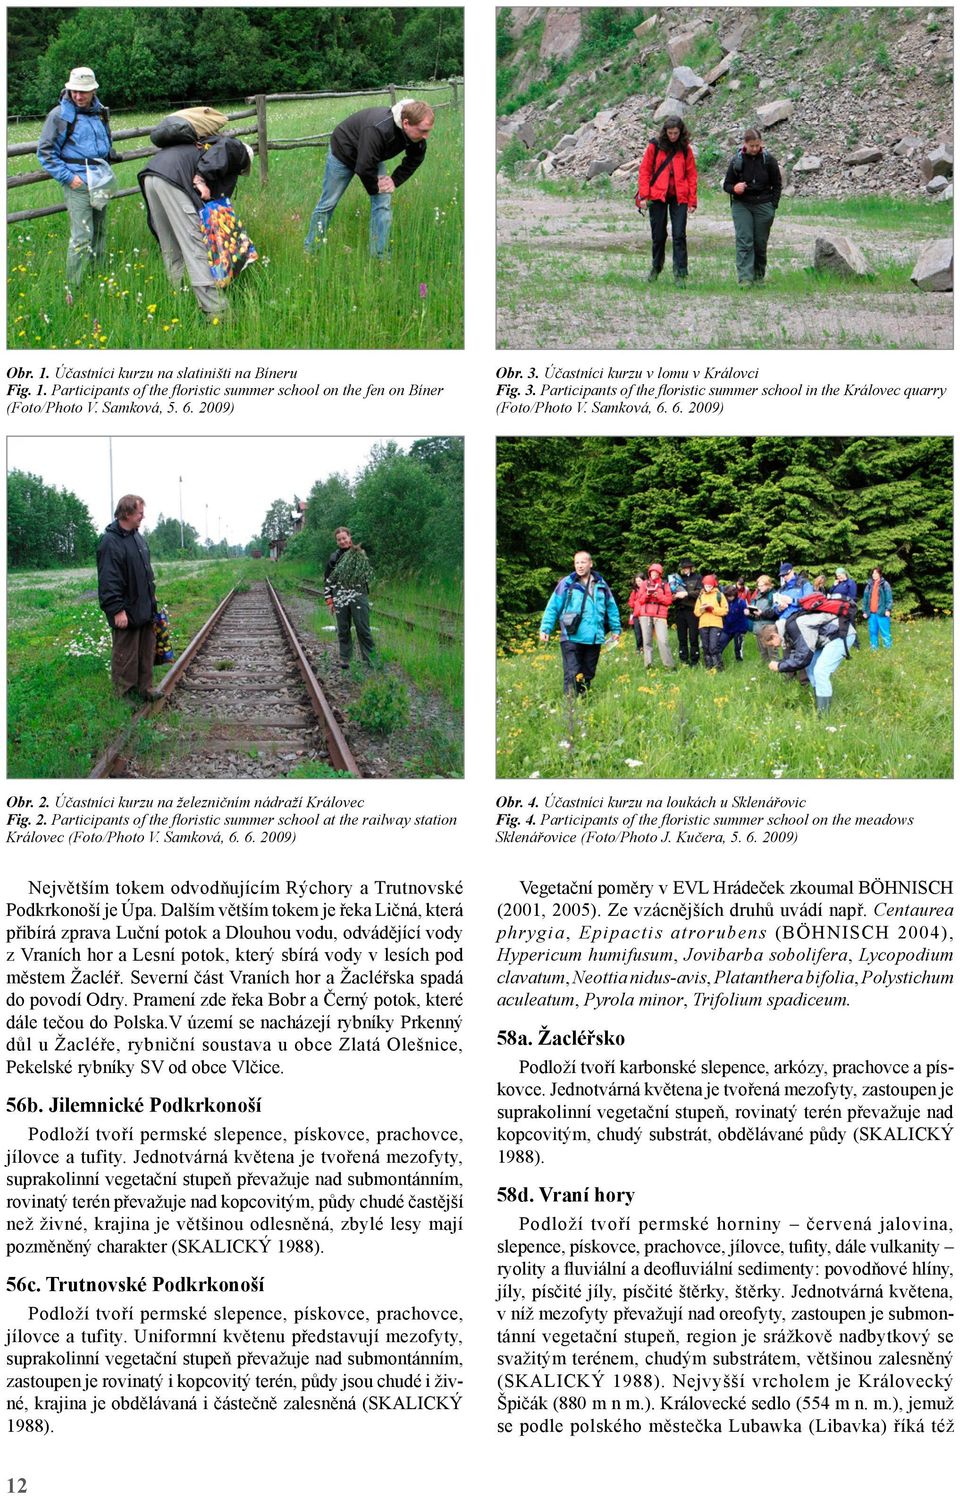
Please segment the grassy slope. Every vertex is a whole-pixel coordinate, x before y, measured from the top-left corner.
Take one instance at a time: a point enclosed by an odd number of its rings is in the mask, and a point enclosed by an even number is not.
[[[540,646],[529,633],[498,665],[498,775],[504,778],[879,778],[948,778],[952,772],[951,621],[939,620],[894,623],[894,649],[874,654],[868,651],[865,627],[860,629],[862,648],[834,674],[834,707],[828,719],[817,719],[809,691],[761,666],[753,639],[747,639],[744,664],[734,665],[730,646],[725,672],[645,670],[629,633],[618,650],[604,650],[591,696],[574,707],[562,695],[558,645]]]
[[[236,207],[261,257],[230,290],[231,321],[210,329],[199,315],[189,287],[177,294],[167,282],[140,197],[122,199],[109,207],[109,260],[106,269],[86,283],[71,312],[64,306],[63,281],[67,226],[66,213],[8,227],[9,337],[10,347],[90,348],[315,347],[460,347],[463,340],[463,115],[449,107],[439,110],[425,165],[397,193],[394,206],[393,258],[389,263],[371,261],[367,251],[369,209],[363,188],[354,181],[336,211],[326,246],[308,260],[302,242],[321,185],[325,146],[271,153],[269,188],[260,190],[257,162],[235,193]],[[269,106],[270,134],[275,139],[293,139],[328,130],[352,108],[375,103],[376,99],[303,101]],[[9,194],[8,208],[17,210],[60,202],[60,190],[47,181]],[[130,162],[116,169],[121,186],[133,185],[142,162]],[[156,122],[154,115],[115,116],[115,129]],[[36,139],[37,123],[11,129],[11,140]],[[10,167],[23,171],[36,167],[33,158],[16,158]]]

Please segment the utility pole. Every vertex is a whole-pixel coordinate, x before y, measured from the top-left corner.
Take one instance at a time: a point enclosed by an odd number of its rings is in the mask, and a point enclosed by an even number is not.
[[[183,514],[182,491],[182,476],[178,477],[179,491],[179,508],[180,530],[180,546],[181,552],[184,548],[184,533]]]

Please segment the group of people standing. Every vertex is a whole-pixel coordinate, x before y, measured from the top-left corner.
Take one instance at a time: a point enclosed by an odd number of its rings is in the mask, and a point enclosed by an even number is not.
[[[732,643],[735,662],[743,662],[745,637],[754,634],[761,660],[772,671],[792,675],[813,686],[819,712],[829,711],[833,673],[858,645],[854,626],[859,606],[867,622],[871,650],[891,647],[892,590],[880,567],[875,567],[861,593],[845,568],[837,566],[830,584],[821,573],[812,582],[789,561],[781,564],[778,581],[763,573],[751,588],[742,576],[722,587],[715,572],[701,573],[687,557],[669,576],[658,561],[636,575],[628,603],[629,620],[646,668],[654,664],[654,644],[665,669],[676,669],[667,631],[671,612],[675,626],[680,663],[695,668],[702,662],[708,670],[723,671],[725,652]],[[559,624],[565,693],[585,695],[594,677],[603,644],[618,645],[624,627],[615,597],[587,551],[576,552],[573,571],[558,581],[546,606],[540,625],[540,641],[545,644]]]
[[[683,283],[688,276],[687,219],[697,208],[697,165],[686,124],[680,116],[667,116],[658,137],[650,139],[640,163],[635,203],[641,212],[647,203],[652,241],[652,262],[648,280],[657,281],[665,265],[668,218],[672,240],[673,275],[676,283]],[[766,277],[768,240],[783,189],[782,176],[776,158],[764,148],[760,130],[751,127],[743,132],[742,144],[727,166],[722,189],[730,195],[734,232],[737,281],[741,289],[763,283]]]
[[[176,290],[186,277],[199,307],[209,321],[220,321],[228,311],[223,289],[237,271],[257,258],[228,203],[240,176],[249,173],[253,152],[233,135],[163,145],[138,174],[150,229],[158,241],[169,280]],[[109,109],[100,101],[95,71],[83,65],[72,70],[58,102],[46,118],[38,144],[38,158],[43,169],[62,186],[70,226],[66,262],[66,299],[69,306],[89,267],[107,254],[107,204],[115,183],[109,165],[118,159],[113,145]],[[354,175],[359,178],[370,199],[370,253],[384,259],[389,253],[392,195],[422,164],[435,111],[426,102],[407,98],[392,106],[376,106],[353,113],[337,126],[331,137],[320,198],[313,211],[304,247],[309,252],[325,239],[333,211]],[[210,204],[225,202],[232,221],[225,232],[222,215],[211,231]],[[221,265],[211,251],[211,238],[228,246]],[[403,161],[391,174],[386,163],[402,153]]]

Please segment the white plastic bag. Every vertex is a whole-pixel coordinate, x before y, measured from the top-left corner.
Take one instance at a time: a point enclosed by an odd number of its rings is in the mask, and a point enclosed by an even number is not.
[[[98,210],[105,208],[118,186],[117,180],[111,166],[105,161],[98,158],[86,163],[86,178],[91,207]]]

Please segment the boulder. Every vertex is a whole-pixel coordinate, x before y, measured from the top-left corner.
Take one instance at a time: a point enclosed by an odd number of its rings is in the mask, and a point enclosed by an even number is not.
[[[925,186],[926,193],[932,196],[942,193],[950,184],[949,179],[943,176],[937,176],[928,181]]]
[[[690,30],[669,38],[667,42],[667,50],[671,65],[675,67],[682,64],[692,49],[697,38],[708,30],[705,25],[699,25]]]
[[[954,186],[951,181],[938,197],[938,201],[952,201],[954,193]]]
[[[893,154],[898,157],[904,157],[909,155],[920,149],[924,144],[923,140],[915,136],[904,136],[893,145]]]
[[[633,29],[636,37],[641,38],[649,36],[656,28],[659,22],[659,15],[653,14]]]
[[[672,115],[683,118],[688,111],[689,105],[683,100],[667,97],[658,107],[653,115],[653,121],[658,122]]]
[[[839,235],[830,234],[817,237],[814,249],[814,266],[816,270],[828,271],[848,276],[862,276],[870,274],[869,268],[861,251],[849,238]]]
[[[743,42],[756,23],[754,18],[740,22],[719,37],[719,44],[725,53],[736,53],[741,47]]]
[[[822,158],[811,155],[802,155],[794,164],[792,169],[794,173],[799,173],[801,174],[819,172],[822,168]]]
[[[741,80],[736,78],[729,80],[728,87],[729,91],[736,91],[740,89],[741,85]]]
[[[790,119],[793,112],[793,103],[790,99],[780,98],[757,108],[757,121],[762,130]]]
[[[911,280],[920,290],[933,292],[953,291],[953,246],[952,239],[945,238],[926,245],[911,274]]]
[[[560,154],[575,149],[578,144],[578,139],[576,135],[567,133],[561,138],[553,148],[555,154]]]
[[[687,101],[690,107],[694,107],[702,101],[703,99],[711,94],[713,90],[709,86],[705,85],[691,95]]]
[[[543,7],[512,7],[510,11],[510,17],[508,31],[512,39],[519,40],[528,26],[538,19],[543,13]]]
[[[869,165],[858,165],[850,169],[850,177],[859,182],[871,174]]]
[[[928,181],[937,176],[942,175],[952,178],[953,170],[953,146],[939,144],[928,150],[923,157],[921,164],[921,172],[924,180]]]
[[[874,146],[863,146],[847,154],[843,159],[844,164],[852,166],[863,165],[878,162],[883,159],[884,152],[881,148]]]
[[[589,181],[597,177],[611,175],[616,169],[619,164],[618,160],[611,158],[599,158],[592,161],[587,169],[585,179]]]
[[[602,110],[594,117],[593,124],[598,130],[602,130],[608,127],[614,120],[616,116],[616,110]]]
[[[498,129],[496,135],[496,150],[499,152],[504,150],[512,143],[514,136],[512,132],[508,132]]]
[[[671,80],[667,90],[667,97],[683,100],[687,100],[693,94],[705,86],[705,80],[693,70],[685,66],[678,66],[673,69]]]
[[[516,132],[517,137],[528,149],[532,148],[535,142],[535,129],[532,120],[526,120],[520,124]]]
[[[580,44],[582,37],[582,13],[580,7],[547,7],[544,12],[544,30],[539,51],[541,59],[565,62],[570,60]]]
[[[730,52],[718,63],[707,72],[704,82],[708,85],[713,85],[729,71],[737,55],[737,52]]]

